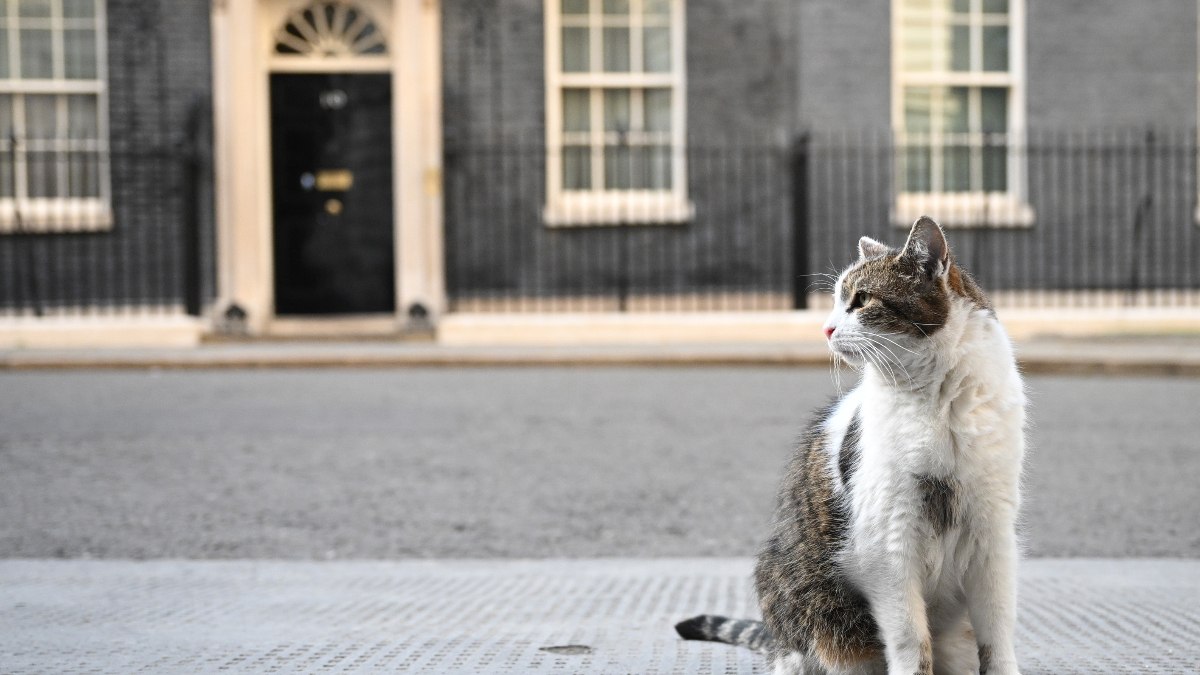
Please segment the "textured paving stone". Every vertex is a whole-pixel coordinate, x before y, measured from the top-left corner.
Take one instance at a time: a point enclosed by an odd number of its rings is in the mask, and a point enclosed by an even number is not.
[[[227,561],[0,561],[0,671],[16,673],[399,672],[504,673],[764,673],[763,659],[747,651],[716,644],[679,641],[671,627],[676,620],[700,612],[755,615],[748,559],[336,562]],[[1200,672],[1200,561],[1146,560],[1032,560],[1022,566],[1018,647],[1024,675],[1156,673],[1184,674]]]

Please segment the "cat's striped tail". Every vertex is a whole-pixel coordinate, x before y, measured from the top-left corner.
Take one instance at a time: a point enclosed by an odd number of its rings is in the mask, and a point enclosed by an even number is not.
[[[699,615],[676,624],[675,628],[680,637],[687,640],[698,640],[715,641],[748,648],[760,652],[769,652],[773,646],[774,639],[767,627],[760,621],[730,618],[712,615]]]

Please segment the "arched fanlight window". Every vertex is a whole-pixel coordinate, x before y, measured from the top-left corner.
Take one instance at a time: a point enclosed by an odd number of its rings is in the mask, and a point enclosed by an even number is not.
[[[275,35],[275,52],[280,55],[325,58],[347,57],[365,55],[383,55],[387,53],[384,34],[364,11],[343,0],[317,0],[301,10],[292,13]]]

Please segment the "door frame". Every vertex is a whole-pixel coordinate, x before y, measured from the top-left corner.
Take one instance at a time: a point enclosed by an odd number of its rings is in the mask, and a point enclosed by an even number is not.
[[[291,12],[310,4],[313,0],[213,0],[212,13],[215,202],[217,230],[217,298],[211,319],[215,328],[267,335],[275,321],[272,246],[273,228],[269,78],[270,72],[388,72],[392,74],[393,200],[396,300],[394,320],[397,330],[435,320],[445,309],[443,239],[440,0],[354,0],[350,3],[368,12],[387,38],[388,57],[327,59],[310,63],[284,62],[272,57],[274,34]],[[425,312],[412,311],[418,304]]]

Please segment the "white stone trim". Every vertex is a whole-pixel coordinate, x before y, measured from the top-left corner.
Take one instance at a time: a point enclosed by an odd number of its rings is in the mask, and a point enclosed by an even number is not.
[[[110,230],[113,224],[113,215],[110,202],[106,197],[94,198],[45,198],[16,200],[8,198],[0,199],[0,233],[96,232]]]
[[[105,317],[89,317],[57,315],[52,314],[38,317],[20,317],[0,316],[0,349],[9,350],[59,349],[174,348],[191,348],[199,345],[203,329],[201,320],[184,315],[181,307],[165,307],[159,316],[122,315]]]
[[[922,216],[936,214],[936,218],[943,226],[951,228],[965,227],[1020,228],[1031,227],[1035,221],[1035,214],[1031,206],[1007,193],[966,192],[962,193],[900,193],[895,195],[891,208],[890,220],[893,226],[907,230],[911,227],[913,222]]]

